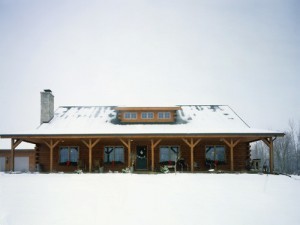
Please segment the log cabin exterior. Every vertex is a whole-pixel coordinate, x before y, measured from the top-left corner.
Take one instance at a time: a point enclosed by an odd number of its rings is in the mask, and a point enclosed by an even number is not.
[[[24,149],[20,150],[16,150],[15,153],[15,161],[14,159],[15,169],[17,171],[24,172],[31,171],[35,171],[36,164],[35,157],[35,150],[33,149]],[[11,170],[11,159],[10,161],[11,154],[11,150],[9,149],[1,149],[0,152],[0,172],[9,171]],[[24,168],[24,166],[25,165],[19,164],[23,162],[19,162],[25,160],[29,162],[27,164]]]
[[[15,163],[15,171],[23,172],[34,171],[36,166],[35,159],[35,145],[30,144],[23,142],[15,149],[14,165]],[[0,172],[6,172],[10,171],[11,167],[11,152],[9,140],[1,139],[0,140]]]
[[[73,172],[79,168],[87,172],[99,171],[100,169],[106,171],[120,171],[127,167],[132,167],[137,171],[158,171],[161,165],[174,165],[178,159],[177,166],[179,170],[194,172],[199,171],[206,171],[211,168],[227,171],[242,171],[246,169],[250,159],[250,143],[261,140],[268,145],[270,156],[270,171],[273,172],[273,141],[276,137],[285,135],[279,132],[255,129],[249,127],[228,105],[188,105],[157,107],[131,107],[109,106],[60,106],[54,113],[54,97],[50,90],[45,90],[41,95],[41,124],[37,129],[27,132],[11,134],[2,134],[0,138],[11,138],[11,170],[14,170],[15,148],[22,142],[36,143],[35,154],[35,163],[45,172],[61,171],[66,172]]]

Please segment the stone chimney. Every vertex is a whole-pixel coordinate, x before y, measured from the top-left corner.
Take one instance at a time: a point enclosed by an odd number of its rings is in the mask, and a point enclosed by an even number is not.
[[[54,96],[52,95],[52,91],[48,89],[46,89],[42,92],[41,93],[41,124],[44,123],[48,123],[54,116]]]

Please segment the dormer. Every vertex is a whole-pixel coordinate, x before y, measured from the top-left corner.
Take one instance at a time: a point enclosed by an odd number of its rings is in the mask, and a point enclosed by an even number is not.
[[[182,108],[177,106],[173,106],[171,107],[116,107],[118,118],[121,123],[126,123],[126,124],[130,123],[137,124],[137,123],[141,124],[150,123],[157,124],[161,123],[164,124],[169,123],[171,124],[176,122],[177,109],[178,111]]]

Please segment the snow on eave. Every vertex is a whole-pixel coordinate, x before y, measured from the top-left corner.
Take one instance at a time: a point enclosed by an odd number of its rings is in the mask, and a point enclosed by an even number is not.
[[[191,133],[193,132],[187,133],[179,133],[181,132],[175,133],[170,132],[168,133],[164,132],[150,133],[151,132],[145,133],[137,133],[133,132],[121,133],[117,132],[113,133],[100,133],[94,132],[84,133],[66,132],[62,131],[54,133],[27,133],[11,134],[7,134],[1,135],[1,138],[9,138],[22,137],[26,136],[30,137],[53,136],[53,137],[58,136],[96,136],[94,137],[101,136],[105,137],[114,136],[146,136],[144,137],[151,136],[195,136],[218,137],[228,136],[237,137],[255,137],[281,137],[285,135],[285,133],[281,132],[272,131],[264,130],[254,130],[256,131],[240,132],[215,132]]]

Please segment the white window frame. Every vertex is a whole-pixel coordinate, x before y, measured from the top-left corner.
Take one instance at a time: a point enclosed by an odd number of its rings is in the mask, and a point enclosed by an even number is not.
[[[158,112],[158,119],[170,119],[171,117],[171,113],[169,112]]]
[[[144,119],[154,119],[154,113],[152,112],[142,112],[141,114],[141,118]]]
[[[137,113],[135,112],[124,112],[123,118],[126,120],[136,120],[137,118]]]

